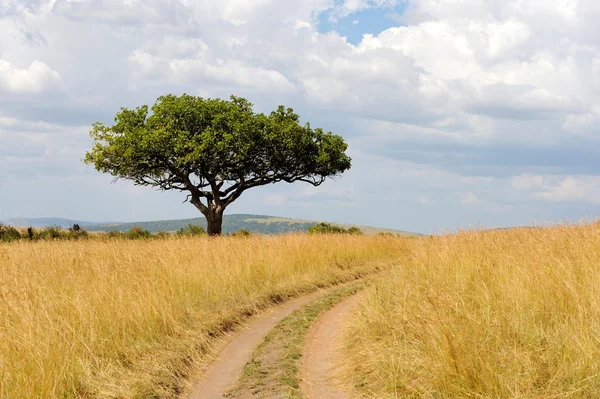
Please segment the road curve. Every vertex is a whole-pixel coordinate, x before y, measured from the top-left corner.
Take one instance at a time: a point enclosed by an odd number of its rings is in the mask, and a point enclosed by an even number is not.
[[[352,309],[360,301],[360,293],[344,300],[328,311],[318,317],[315,324],[308,333],[302,359],[300,388],[305,399],[345,399],[350,398],[351,392],[336,379],[333,370],[341,355],[339,350],[341,338],[341,331]]]
[[[260,316],[231,339],[207,369],[193,391],[190,399],[222,399],[229,388],[237,381],[245,365],[250,359],[251,354],[254,349],[270,330],[279,322],[295,310],[323,295],[324,289],[319,291],[291,300],[273,308]]]

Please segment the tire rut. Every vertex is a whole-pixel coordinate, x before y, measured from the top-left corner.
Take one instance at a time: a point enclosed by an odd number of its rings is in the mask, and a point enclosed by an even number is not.
[[[305,399],[345,399],[350,398],[352,394],[351,389],[342,385],[340,381],[336,378],[334,368],[341,358],[340,348],[342,328],[352,310],[360,300],[361,292],[344,300],[334,307],[320,316],[308,334],[303,355],[303,363],[301,369],[301,381],[300,388]]]
[[[230,340],[220,352],[216,358],[208,367],[190,397],[192,399],[221,399],[232,385],[236,382],[240,375],[253,350],[271,329],[279,322],[295,310],[323,295],[324,290],[320,290],[311,294],[294,299],[275,307],[252,322]]]

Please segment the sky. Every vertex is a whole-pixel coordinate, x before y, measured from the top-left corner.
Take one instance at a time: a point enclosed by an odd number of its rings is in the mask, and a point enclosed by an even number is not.
[[[248,98],[259,112],[268,113],[280,104],[294,108],[303,121],[345,137],[354,166],[342,176],[319,187],[282,183],[247,191],[226,213],[249,213],[373,225],[426,233],[476,226],[499,227],[596,218],[600,210],[600,4],[597,0],[61,0],[0,0],[0,220],[16,217],[60,217],[90,221],[136,221],[196,217],[201,216],[182,193],[160,192],[102,175],[80,161],[92,144],[88,134],[94,121],[110,124],[119,108],[153,104],[158,96],[171,93],[226,98],[233,94]]]

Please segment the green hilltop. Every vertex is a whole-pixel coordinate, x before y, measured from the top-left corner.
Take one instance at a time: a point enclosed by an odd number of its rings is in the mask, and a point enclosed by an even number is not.
[[[268,216],[262,215],[238,214],[224,215],[223,226],[223,234],[232,233],[244,229],[255,233],[266,234],[279,234],[293,232],[303,232],[307,231],[309,227],[319,222],[317,221],[303,220]],[[89,225],[85,226],[86,230],[91,231],[128,231],[134,226],[154,232],[161,231],[171,232],[176,231],[190,224],[206,227],[206,222],[203,217],[190,219],[153,221]],[[375,234],[383,232],[408,236],[419,234],[399,230],[385,229],[367,226],[355,226],[360,228],[366,234]],[[333,223],[346,228],[356,225],[340,224]]]

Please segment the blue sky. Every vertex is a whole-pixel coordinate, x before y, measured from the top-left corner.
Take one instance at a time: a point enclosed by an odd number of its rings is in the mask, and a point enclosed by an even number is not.
[[[153,103],[158,96],[172,92],[226,98],[233,94],[249,98],[259,112],[268,112],[281,104],[293,107],[304,121],[341,135],[347,140],[354,167],[341,177],[316,189],[302,184],[281,184],[248,191],[227,212],[251,213],[382,226],[427,233],[478,225],[494,227],[597,218],[600,204],[600,29],[600,2],[585,0],[553,1],[409,0],[218,0],[195,2],[187,0],[0,0],[0,220],[16,217],[60,217],[83,220],[151,220],[200,216],[181,193],[162,193],[104,176],[80,161],[92,144],[87,134],[95,121],[110,122],[119,108]]]
[[[381,7],[371,7],[343,16],[337,15],[336,9],[343,5],[343,1],[338,0],[334,6],[329,9],[318,14],[318,19],[317,28],[318,32],[324,34],[330,32],[335,32],[340,35],[346,37],[347,41],[355,45],[359,44],[362,40],[364,34],[376,35],[388,29],[402,25],[400,19],[407,7],[407,4],[403,2],[396,4],[385,5]]]

